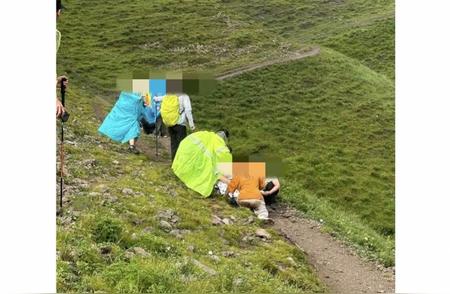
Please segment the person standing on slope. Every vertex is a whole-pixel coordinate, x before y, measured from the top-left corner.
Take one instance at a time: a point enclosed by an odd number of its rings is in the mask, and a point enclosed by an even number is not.
[[[194,120],[193,120],[191,103],[190,99],[188,95],[183,93],[184,94],[170,95],[170,94],[163,97],[155,97],[155,101],[162,100],[161,109],[161,114],[164,124],[167,126],[171,141],[171,154],[172,162],[174,159],[180,143],[187,135],[187,131],[186,124],[188,123],[192,131],[196,130],[195,129]]]
[[[62,116],[65,111],[65,109],[60,100],[57,96],[56,98],[56,117],[58,118]],[[64,86],[68,87],[67,86],[68,82],[68,78],[66,76],[62,75],[62,76],[57,77],[57,88],[61,87],[61,82],[64,81]],[[57,20],[58,20],[62,10],[62,4],[61,0],[57,0],[56,3],[56,16]],[[61,38],[61,34],[56,28],[56,50],[58,53],[58,51],[60,44]]]

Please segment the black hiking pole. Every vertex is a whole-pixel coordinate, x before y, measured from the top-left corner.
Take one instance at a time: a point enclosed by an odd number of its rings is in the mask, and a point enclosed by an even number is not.
[[[63,170],[64,166],[64,122],[67,121],[69,115],[65,110],[61,116],[61,131],[60,152],[60,200],[59,198],[60,213],[62,213],[63,201],[63,178],[64,174]],[[64,84],[67,79],[62,77],[60,86],[61,94],[61,102],[63,106],[64,108],[65,106],[65,97],[66,85]]]
[[[158,133],[156,133],[156,149],[155,147],[156,151],[156,156],[158,159]]]

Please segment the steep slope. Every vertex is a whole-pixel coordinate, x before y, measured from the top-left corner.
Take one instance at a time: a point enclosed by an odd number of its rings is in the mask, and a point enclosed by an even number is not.
[[[283,197],[303,210],[318,212],[316,216],[325,217],[332,227],[373,252],[387,264],[393,263],[392,238],[394,231],[394,117],[393,83],[385,76],[375,73],[359,62],[329,49],[322,48],[320,55],[287,64],[276,65],[246,73],[221,83],[214,93],[206,97],[194,97],[194,107],[200,114],[197,125],[206,128],[228,127],[232,135],[231,144],[237,157],[255,154],[277,156],[285,162]],[[380,244],[372,244],[371,238],[376,238]],[[358,224],[357,233],[351,231]]]
[[[255,235],[260,226],[251,216],[251,212],[245,209],[232,209],[222,198],[201,199],[176,179],[167,163],[150,160],[143,155],[137,156],[125,152],[126,147],[113,143],[97,134],[96,130],[100,122],[95,118],[93,97],[72,84],[67,96],[67,103],[73,117],[66,125],[66,187],[63,215],[58,218],[57,247],[57,292],[87,292],[95,291],[137,293],[149,292],[170,293],[253,291],[260,293],[276,292],[285,293],[323,292],[324,288],[307,264],[304,255],[293,246],[288,244],[273,231],[269,229],[270,239],[262,238]],[[213,216],[228,220],[231,224],[212,225]],[[142,139],[141,144],[154,144],[149,137]]]

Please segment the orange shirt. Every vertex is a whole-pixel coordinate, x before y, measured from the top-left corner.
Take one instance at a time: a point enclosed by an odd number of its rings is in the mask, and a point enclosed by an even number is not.
[[[227,193],[236,191],[234,190],[239,190],[239,200],[261,200],[263,197],[259,191],[264,188],[264,178],[260,177],[243,177],[237,176],[233,178],[228,186]]]

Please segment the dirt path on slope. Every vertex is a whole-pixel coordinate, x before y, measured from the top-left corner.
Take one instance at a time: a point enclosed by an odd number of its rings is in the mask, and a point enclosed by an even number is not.
[[[250,71],[261,68],[276,64],[284,63],[305,58],[307,57],[314,56],[320,53],[320,49],[321,48],[317,47],[305,52],[294,52],[288,56],[281,58],[259,63],[231,70],[232,71],[225,72],[216,77],[217,80],[222,80],[237,76]]]
[[[277,230],[287,239],[293,243],[306,254],[308,261],[314,268],[319,277],[328,287],[331,293],[391,293],[395,292],[395,275],[393,269],[384,267],[373,262],[364,260],[360,257],[351,249],[340,241],[321,231],[321,223],[302,217],[299,212],[283,204],[275,204],[269,207],[269,211],[270,217],[275,221],[274,228]]]

